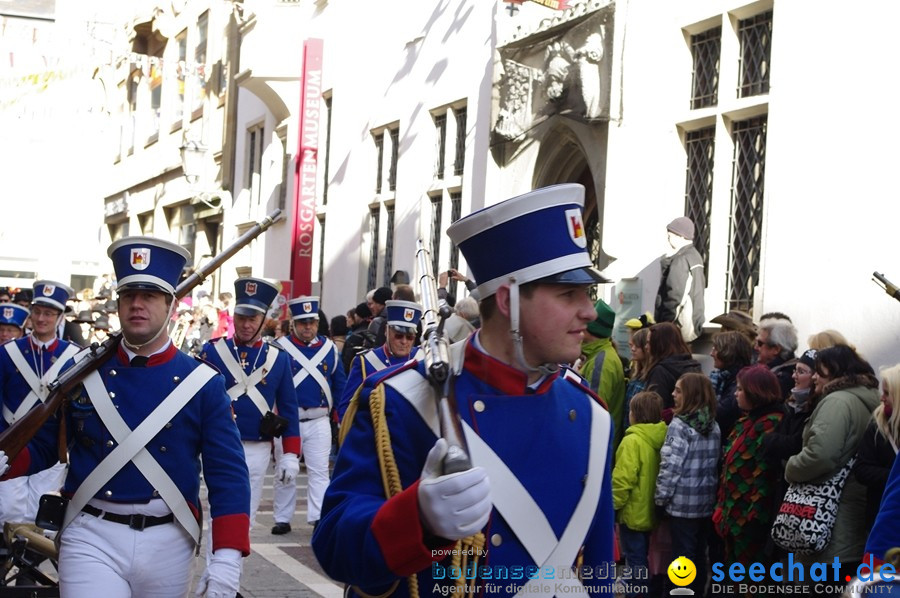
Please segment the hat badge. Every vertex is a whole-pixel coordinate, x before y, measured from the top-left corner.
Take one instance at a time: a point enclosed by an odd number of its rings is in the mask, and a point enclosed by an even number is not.
[[[138,270],[144,270],[149,267],[151,254],[150,248],[132,248],[130,256],[131,256],[130,263],[133,269]]]
[[[55,285],[48,284],[43,287],[42,294],[45,296],[49,297],[53,295],[56,289]]]
[[[246,295],[252,296],[256,294],[257,290],[257,282],[247,282],[245,286],[245,291]]]
[[[565,210],[565,216],[568,230],[571,240],[580,248],[585,248],[587,243],[581,212],[579,208]]]
[[[304,313],[311,313],[312,309],[312,304],[308,302],[303,302],[302,306]]]
[[[414,316],[415,312],[413,309],[407,308],[404,310],[404,314],[403,316],[406,321],[412,321]]]
[[[10,307],[7,307],[3,309],[3,318],[6,319],[10,319],[13,317],[14,313],[14,309]]]

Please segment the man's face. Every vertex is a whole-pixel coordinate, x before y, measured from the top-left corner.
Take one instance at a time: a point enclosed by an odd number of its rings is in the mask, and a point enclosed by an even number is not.
[[[56,335],[56,328],[59,316],[61,311],[53,308],[39,305],[34,305],[31,309],[30,316],[34,336],[43,341],[48,340]]]
[[[381,314],[385,307],[385,304],[378,303],[373,301],[369,306],[372,312],[373,316],[377,316]]]
[[[387,336],[389,349],[394,356],[401,357],[409,357],[415,340],[416,330],[410,328],[389,326]]]
[[[23,334],[22,329],[15,325],[11,324],[0,324],[0,343],[6,342],[8,340],[20,338]]]
[[[544,363],[572,363],[580,356],[582,343],[587,323],[595,319],[597,315],[588,293],[588,285],[539,284],[535,286],[534,290],[530,297],[522,296],[520,300],[520,325],[526,359],[530,365],[535,366]]]
[[[165,325],[168,318],[168,308],[167,295],[161,291],[141,290],[134,290],[120,293],[118,301],[118,312],[123,333],[128,342],[135,345],[141,345],[150,341]],[[157,338],[166,338],[164,332]]]
[[[781,351],[781,347],[776,344],[770,344],[769,339],[770,334],[768,330],[761,330],[757,338],[756,343],[758,354],[758,363],[765,365],[769,364],[778,357]]]
[[[302,319],[294,320],[294,327],[296,336],[302,341],[306,343],[312,342],[316,338],[318,329],[318,318],[308,318]]]
[[[234,329],[235,327],[234,338],[236,343],[246,345],[252,344],[259,338],[261,331],[261,327],[265,314],[259,313],[251,316],[238,314],[234,314]]]

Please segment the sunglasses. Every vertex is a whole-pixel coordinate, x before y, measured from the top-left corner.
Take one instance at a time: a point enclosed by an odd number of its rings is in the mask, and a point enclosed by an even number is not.
[[[395,334],[393,335],[403,338],[407,340],[415,340],[416,336],[416,331],[409,331],[408,329],[395,327],[391,327],[391,331]]]

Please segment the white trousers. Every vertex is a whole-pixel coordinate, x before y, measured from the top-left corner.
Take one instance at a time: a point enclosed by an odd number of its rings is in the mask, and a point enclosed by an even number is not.
[[[30,476],[25,476],[5,481],[0,483],[0,522],[23,522],[34,523],[37,512],[40,497],[45,494],[53,492],[59,492],[64,482],[66,474],[66,465],[57,462],[53,467]]]
[[[155,526],[138,532],[123,524],[107,521],[81,512],[63,532],[60,543],[59,570],[61,598],[95,598],[99,596],[122,598],[184,598],[188,593],[192,577],[194,542],[176,522]],[[121,505],[125,514],[129,505]]]
[[[329,459],[332,443],[330,420],[327,416],[310,421],[300,422],[301,450],[307,470],[308,478],[307,501],[307,522],[312,523],[319,520],[324,493],[329,483]],[[290,523],[296,507],[297,497],[296,479],[292,484],[286,484],[276,479],[274,483],[274,519],[276,523]],[[280,442],[275,442],[276,464],[282,453]]]

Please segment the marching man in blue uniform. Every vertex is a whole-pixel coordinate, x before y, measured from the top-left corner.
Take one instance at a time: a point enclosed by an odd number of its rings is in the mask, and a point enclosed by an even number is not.
[[[149,596],[184,597],[191,584],[193,556],[200,537],[200,459],[210,504],[213,553],[197,589],[197,596],[234,597],[239,589],[242,557],[249,554],[249,478],[239,434],[222,377],[214,369],[176,350],[168,336],[167,327],[174,308],[174,287],[189,256],[179,245],[149,237],[128,237],[114,242],[108,249],[118,280],[118,305],[123,336],[116,355],[84,379],[82,393],[67,406],[66,415],[70,467],[62,493],[68,500],[59,535],[59,571],[61,595],[74,598]],[[53,417],[11,464],[10,477],[49,468],[57,456],[57,420]]]
[[[81,348],[57,337],[57,330],[64,317],[65,304],[74,293],[70,287],[56,281],[43,280],[33,283],[34,295],[31,306],[30,315],[33,329],[29,335],[4,345],[0,350],[0,403],[2,407],[1,431],[45,400],[49,393],[48,385],[66,368],[72,364],[72,358]],[[54,460],[52,467],[25,477],[0,483],[0,521],[34,521],[40,498],[43,494],[60,491],[66,474],[66,466]]]
[[[234,335],[232,339],[221,338],[207,343],[201,353],[201,358],[213,365],[224,375],[226,390],[231,399],[249,470],[251,491],[250,518],[252,528],[260,502],[264,479],[271,457],[273,437],[280,436],[284,450],[276,467],[275,478],[292,484],[299,470],[299,457],[300,445],[297,402],[294,390],[290,361],[286,353],[275,344],[264,343],[260,338],[267,311],[277,296],[280,288],[262,279],[248,277],[235,280]]]
[[[447,233],[464,255],[479,286],[483,327],[468,339],[451,346],[452,388],[473,468],[444,475],[443,462],[449,443],[441,437],[433,386],[426,380],[424,364],[413,362],[367,379],[359,396],[358,410],[341,447],[312,544],[319,562],[331,577],[350,585],[351,595],[446,596],[449,592],[497,596],[612,595],[613,523],[610,476],[610,416],[600,401],[572,371],[559,365],[577,360],[587,323],[597,317],[587,290],[604,278],[591,266],[582,219],[584,188],[578,184],[543,188],[480,210],[452,224]]]
[[[10,340],[21,338],[24,334],[24,327],[29,315],[29,310],[22,306],[12,303],[0,303],[0,344]]]
[[[292,320],[292,334],[278,338],[277,343],[286,351],[291,360],[293,383],[297,400],[302,451],[308,475],[307,504],[307,522],[314,526],[318,523],[324,494],[329,482],[329,460],[332,444],[330,413],[344,389],[346,378],[338,350],[330,339],[317,335],[319,320],[319,297],[305,296],[288,302]],[[280,479],[276,476],[274,483],[274,526],[271,533],[279,535],[291,532],[290,523],[296,507],[297,488],[294,480]],[[276,442],[275,451],[276,458],[280,463],[282,450]]]
[[[414,302],[399,300],[388,300],[385,305],[387,316],[387,339],[383,346],[360,354],[353,359],[344,392],[337,406],[339,418],[343,418],[353,396],[365,380],[374,373],[396,365],[401,365],[412,359],[421,360],[424,354],[419,348],[414,346],[418,323],[422,315],[422,306]]]

